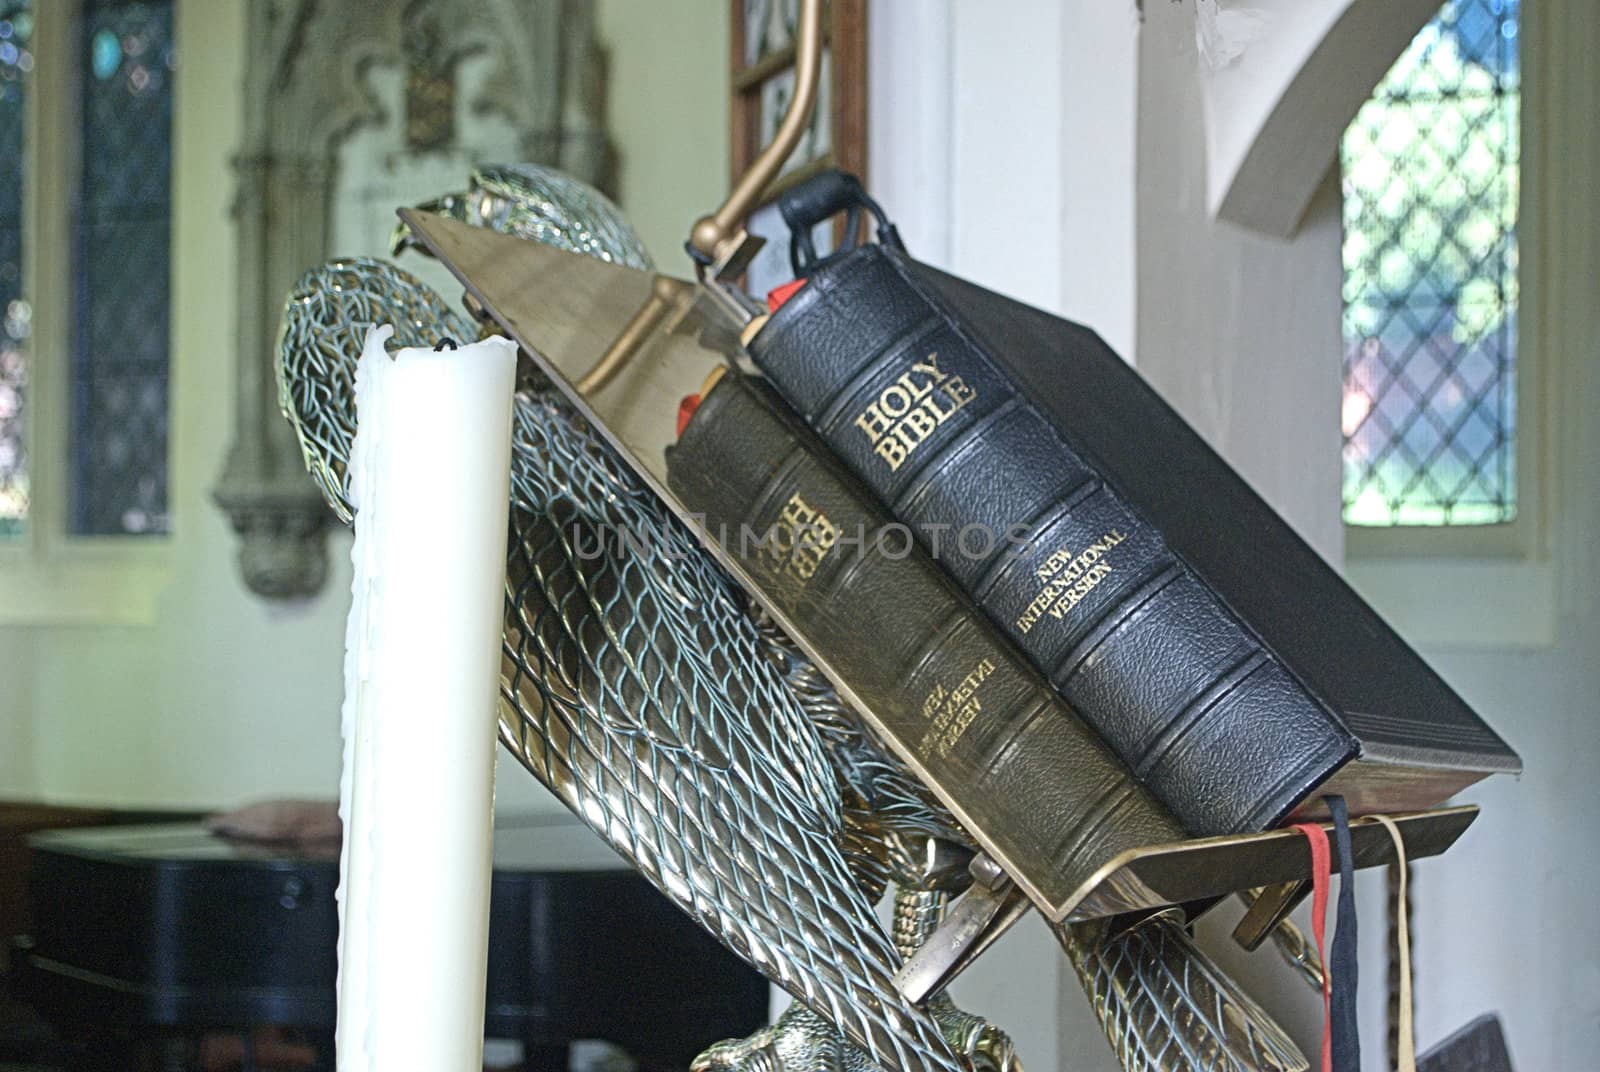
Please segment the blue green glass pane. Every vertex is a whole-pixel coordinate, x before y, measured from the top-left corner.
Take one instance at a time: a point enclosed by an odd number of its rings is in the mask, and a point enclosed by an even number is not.
[[[27,381],[26,347],[31,330],[31,310],[23,295],[22,198],[25,146],[25,91],[33,67],[31,13],[27,0],[0,0],[0,540],[14,539],[23,532],[28,512],[29,492],[25,428]]]
[[[1516,516],[1514,437],[1519,96],[1516,0],[1451,0],[1416,38],[1361,110],[1343,138],[1345,356],[1343,501],[1346,522],[1367,525],[1499,523]]]
[[[175,65],[172,0],[85,0],[79,28],[79,89],[82,117],[81,175],[74,227],[70,529],[81,536],[159,534],[168,530],[168,419],[172,81]]]

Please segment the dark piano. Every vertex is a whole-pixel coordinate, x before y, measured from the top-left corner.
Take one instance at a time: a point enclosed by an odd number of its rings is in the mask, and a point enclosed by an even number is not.
[[[245,1033],[254,1024],[286,1025],[316,1039],[323,1066],[330,1068],[335,1006],[337,854],[224,842],[195,823],[52,832],[34,836],[31,888],[35,927],[17,951],[14,988],[68,1039],[81,1040],[74,1062],[133,1069],[133,1050],[221,1031]],[[581,825],[561,817],[496,826],[485,1035],[523,1042],[526,1067],[561,1072],[573,1040],[602,1039],[624,1049],[643,1069],[683,1069],[709,1042],[747,1034],[766,1021],[769,989],[763,979],[695,926]]]

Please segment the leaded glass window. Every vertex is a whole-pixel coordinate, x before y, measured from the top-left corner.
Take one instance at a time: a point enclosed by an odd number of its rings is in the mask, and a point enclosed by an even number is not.
[[[81,143],[72,264],[69,529],[76,535],[160,534],[168,529],[167,479],[172,77],[175,67],[172,0],[84,0],[80,15],[77,62]]]
[[[1450,0],[1412,42],[1362,109],[1343,137],[1344,281],[1343,509],[1346,523],[1371,526],[1492,524],[1513,521],[1517,511],[1516,460],[1517,218],[1520,138],[1519,0]]]
[[[23,293],[22,264],[23,202],[23,161],[26,119],[24,93],[34,61],[30,46],[32,19],[27,0],[0,0],[0,541],[20,535],[28,517],[29,494],[24,407],[27,389],[27,349],[32,311]]]

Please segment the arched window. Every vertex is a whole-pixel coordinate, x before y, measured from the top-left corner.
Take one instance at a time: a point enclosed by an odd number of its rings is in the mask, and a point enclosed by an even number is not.
[[[1344,281],[1343,511],[1347,524],[1370,526],[1458,526],[1509,523],[1517,517],[1517,227],[1520,137],[1519,0],[1450,0],[1416,37],[1360,111],[1343,137]]]
[[[36,529],[47,539],[163,535],[168,530],[167,456],[172,84],[175,70],[174,0],[0,0],[0,554],[17,550]],[[30,183],[39,196],[24,196]]]

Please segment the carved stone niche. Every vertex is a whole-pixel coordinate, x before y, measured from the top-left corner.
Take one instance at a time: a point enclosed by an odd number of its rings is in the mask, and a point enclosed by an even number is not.
[[[303,271],[341,252],[329,248],[342,145],[357,131],[389,123],[398,130],[395,155],[484,154],[478,162],[504,162],[511,158],[556,166],[591,183],[599,183],[606,150],[598,88],[600,65],[591,0],[250,0],[242,146],[235,162],[238,275],[235,421],[234,438],[213,496],[241,539],[238,562],[249,589],[270,600],[303,597],[319,592],[327,576],[326,527],[333,518],[304,469],[295,436],[279,410],[272,360],[283,302]],[[469,145],[456,122],[460,67],[471,58],[478,73],[465,113],[493,118],[514,133],[513,145]],[[374,87],[374,75],[388,71],[403,85],[403,121],[396,123]]]

